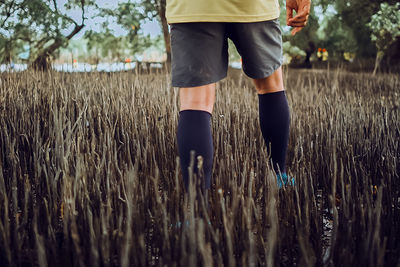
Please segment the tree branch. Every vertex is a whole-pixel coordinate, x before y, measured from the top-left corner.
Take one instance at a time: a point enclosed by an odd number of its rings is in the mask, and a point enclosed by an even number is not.
[[[59,48],[63,45],[63,41],[64,42],[62,38],[58,38],[53,41],[55,42],[50,45],[50,46],[46,48],[39,54],[31,65],[32,68],[36,69],[45,70],[49,69],[50,66],[47,59]],[[68,41],[69,40],[75,35],[80,32],[80,30],[84,27],[83,23],[82,25],[76,25],[74,29],[69,35],[65,37]]]
[[[7,7],[6,17],[0,26],[0,28],[4,28],[5,24],[10,17],[14,14],[17,9],[13,9],[15,2],[15,0],[13,1],[7,6],[8,8]],[[3,3],[5,4],[5,0],[4,3],[2,0],[2,4]]]
[[[85,25],[83,23],[80,25],[76,25],[73,31],[67,36],[66,37],[67,40],[69,40],[75,35],[81,31],[81,30]]]
[[[57,2],[56,0],[53,0],[53,4],[55,8],[55,10],[58,14],[59,13],[58,9]]]
[[[85,19],[85,0],[81,0],[82,15],[82,21],[81,25],[84,25]]]

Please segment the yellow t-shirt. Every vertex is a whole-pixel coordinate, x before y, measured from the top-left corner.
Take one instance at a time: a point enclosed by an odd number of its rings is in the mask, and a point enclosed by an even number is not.
[[[280,13],[278,0],[166,0],[166,15],[168,23],[199,22],[253,22],[269,20],[278,18]]]

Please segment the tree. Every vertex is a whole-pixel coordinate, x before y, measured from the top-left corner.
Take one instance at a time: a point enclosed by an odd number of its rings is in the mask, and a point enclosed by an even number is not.
[[[110,57],[111,59],[116,58],[120,61],[124,53],[124,47],[125,41],[124,43],[123,37],[118,37],[114,36],[110,30],[106,27],[104,32],[97,32],[90,30],[86,32],[84,37],[87,41],[88,52],[92,54],[94,53],[94,61],[93,63],[97,65],[100,61],[101,58],[105,58]]]
[[[116,22],[126,30],[127,32],[126,36],[122,37],[113,37],[125,42],[124,45],[132,54],[137,53],[143,51],[143,49],[151,45],[151,41],[150,36],[145,36],[140,33],[141,25],[143,21],[148,17],[144,13],[143,8],[140,3],[129,1],[127,2],[120,2],[116,8],[110,9],[102,9],[101,15],[105,16],[109,16],[111,20],[111,18],[116,18]],[[100,33],[104,38],[113,39],[111,31],[108,30],[107,22],[103,25],[104,32]],[[91,33],[86,36],[90,37]]]
[[[8,1],[2,0],[0,3],[0,62],[7,64],[11,62],[12,58],[15,58],[19,52],[21,52],[23,46],[20,39],[21,38],[27,35],[27,31],[20,26],[15,19],[17,12],[21,7],[22,3],[15,1]]]
[[[0,32],[0,63],[10,64],[13,59],[17,58],[19,54],[23,52],[24,50],[23,42],[19,41],[20,40],[15,40],[12,38],[8,38],[7,36],[3,35]]]
[[[332,15],[326,16],[326,20],[322,21],[321,26],[318,32],[319,37],[320,41],[320,46],[327,48],[328,50],[332,52],[331,55],[342,56],[344,52],[349,52],[356,53],[358,50],[358,45],[357,41],[354,36],[352,29],[345,24],[339,19],[332,19],[338,15],[334,14]]]
[[[325,12],[329,8],[334,8],[336,12],[336,15],[329,18],[328,19],[327,25],[330,25],[329,29],[324,29],[328,34],[328,38],[326,41],[331,44],[335,44],[335,40],[328,39],[331,37],[337,40],[341,40],[341,43],[347,46],[357,46],[356,51],[358,56],[363,57],[370,57],[375,56],[376,51],[373,43],[370,38],[370,30],[367,25],[372,15],[377,13],[381,3],[395,3],[399,0],[338,0],[334,1],[326,0],[316,0],[313,4],[321,6]],[[334,32],[328,32],[328,30],[332,31]]]
[[[115,36],[113,32],[107,27],[103,27],[105,30],[102,32],[97,32],[90,30],[85,33],[85,38],[87,41],[87,47],[90,52],[95,54],[95,64],[99,64],[100,58],[107,58],[111,60],[116,59],[121,62],[127,57],[133,54],[142,52],[145,48],[149,47],[153,43],[149,36],[142,36],[136,32],[132,37],[132,35],[120,36]]]
[[[383,57],[389,48],[396,40],[400,35],[400,2],[393,5],[390,5],[386,3],[382,3],[378,12],[372,16],[370,21],[367,25],[371,31],[371,40],[375,43],[377,50],[375,65],[373,72],[374,76],[378,68]]]
[[[13,44],[18,41],[22,41],[29,45],[31,67],[36,69],[45,70],[49,69],[51,57],[54,56],[58,49],[67,45],[69,40],[82,30],[85,25],[86,17],[86,11],[89,6],[96,6],[94,0],[71,0],[66,2],[63,6],[59,6],[59,1],[55,0],[2,0],[0,3],[0,24],[3,31],[2,35],[4,36]],[[81,17],[79,22],[72,18],[72,13],[80,11]]]
[[[170,34],[168,25],[165,13],[166,13],[166,0],[141,0],[141,4],[144,8],[144,14],[146,18],[150,19],[154,19],[154,18],[158,19],[162,29],[165,46],[165,51],[167,55],[167,63],[171,63],[171,51]]]

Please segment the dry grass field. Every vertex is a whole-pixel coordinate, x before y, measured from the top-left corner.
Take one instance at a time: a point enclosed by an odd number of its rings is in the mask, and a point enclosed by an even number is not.
[[[217,101],[213,118],[213,130],[215,153],[212,189],[209,195],[210,209],[206,210],[203,202],[196,202],[184,192],[179,170],[175,137],[178,115],[178,90],[171,88],[168,74],[136,75],[132,73],[98,74],[37,73],[31,72],[0,74],[0,266],[301,266],[399,266],[400,262],[400,145],[400,78],[398,74],[381,74],[375,77],[367,73],[349,73],[338,69],[327,71],[286,70],[285,80],[292,116],[287,170],[296,178],[296,187],[278,191],[268,163],[268,157],[258,124],[258,98],[249,81],[238,74],[233,74],[218,85]]]

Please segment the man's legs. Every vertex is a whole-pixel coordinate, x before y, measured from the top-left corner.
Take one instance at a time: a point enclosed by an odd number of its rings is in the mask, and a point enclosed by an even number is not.
[[[271,75],[265,78],[259,79],[253,79],[259,98],[259,113],[260,125],[263,136],[268,148],[270,148],[271,157],[274,169],[280,178],[279,173],[283,174],[284,178],[286,175],[286,156],[288,144],[290,116],[288,104],[284,89],[282,73],[282,68],[280,67]],[[287,180],[282,182],[286,184]],[[278,178],[278,186],[280,184]]]
[[[189,169],[191,158],[191,151],[195,151],[195,155],[193,171],[201,176],[201,180],[191,181],[195,183],[201,182],[203,189],[209,189],[211,182],[211,176],[213,160],[213,142],[211,132],[211,116],[215,100],[215,83],[225,77],[227,73],[228,59],[228,44],[225,32],[226,25],[223,23],[197,22],[199,23],[179,23],[171,25],[172,77],[172,86],[180,88],[180,110],[177,134],[177,139],[180,161],[185,187],[187,190],[189,183]],[[202,156],[202,172],[198,173],[197,165],[201,163],[197,161],[197,156]]]
[[[284,90],[281,65],[282,65],[282,44],[281,31],[278,18],[273,20],[250,23],[235,23],[229,24],[228,31],[228,36],[233,42],[242,58],[242,67],[246,75],[253,79],[259,98],[259,105],[260,125],[262,133],[268,148],[271,147],[270,151],[274,169],[278,174],[278,186],[280,187],[279,179],[286,176],[285,172],[286,154],[288,144],[289,124],[290,118],[288,104]]]
[[[190,165],[191,158],[190,151],[196,151],[193,171],[197,174],[197,156],[202,156],[203,160],[202,166],[204,174],[204,180],[200,181],[203,185],[202,188],[207,190],[210,186],[211,180],[213,157],[213,143],[211,131],[211,116],[215,100],[215,83],[204,85],[204,86],[184,88],[180,88],[180,115],[178,124],[177,137],[180,161],[184,182],[185,188],[188,189],[189,181],[189,173],[188,169]],[[191,181],[196,183],[199,181]]]
[[[206,190],[210,187],[213,157],[213,147],[211,131],[211,116],[215,100],[215,83],[198,87],[180,88],[180,115],[177,132],[179,152],[185,187],[187,188],[189,182],[188,169],[190,162],[190,150],[196,150],[196,156],[200,155],[203,157],[204,183]],[[286,184],[285,176],[286,168],[286,157],[288,144],[290,116],[288,104],[284,89],[282,73],[282,68],[280,67],[271,75],[265,78],[259,79],[253,79],[259,98],[259,111],[260,127],[265,141],[270,151],[273,165],[275,172],[283,174],[283,183]],[[196,160],[194,168],[198,165]],[[282,182],[278,181],[278,185]]]

